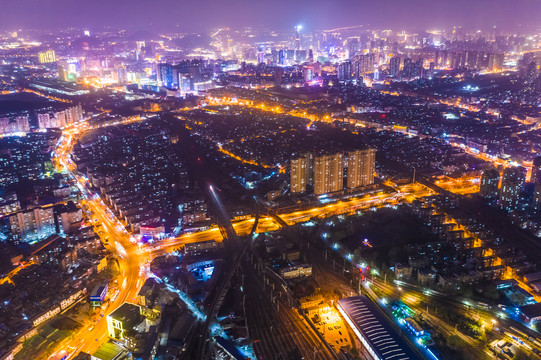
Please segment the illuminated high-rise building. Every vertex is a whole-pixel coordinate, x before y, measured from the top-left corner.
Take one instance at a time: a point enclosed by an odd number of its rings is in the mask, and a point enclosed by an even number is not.
[[[344,42],[344,47],[348,50],[348,54],[349,54],[348,58],[351,59],[360,51],[360,41],[359,37],[348,37]]]
[[[166,87],[172,87],[173,85],[173,68],[171,64],[163,63],[159,63],[157,66],[157,79],[159,84]]]
[[[286,65],[287,50],[279,50],[278,55],[278,64],[281,65]]]
[[[311,67],[308,67],[303,69],[304,79],[305,82],[309,82],[313,80],[313,71]]]
[[[55,50],[47,50],[46,52],[42,52],[38,53],[39,57],[40,63],[49,63],[56,62]]]
[[[530,61],[532,62],[529,62],[525,69],[525,80],[528,84],[532,84],[535,80],[537,76],[537,65],[535,61]]]
[[[49,113],[39,113],[41,114],[37,114],[38,124],[39,129],[45,129],[54,127],[52,123],[52,121],[51,117]]]
[[[490,71],[498,71],[503,69],[504,58],[504,54],[502,53],[489,53],[487,56],[488,63],[486,68]]]
[[[537,156],[539,157],[534,158],[532,165],[531,179],[530,182],[537,184],[541,183],[541,156]]]
[[[258,47],[257,54],[257,62],[260,63],[260,64],[265,62],[265,49],[263,45],[261,45]]]
[[[302,25],[297,25],[295,28],[295,37],[294,46],[295,50],[300,50],[301,46],[300,41],[300,32],[302,29]]]
[[[287,49],[289,50],[286,50],[286,65],[290,65],[293,64],[295,57],[295,50],[291,49]]]
[[[436,50],[434,54],[434,59],[435,67],[436,65],[438,67],[442,65],[442,52],[440,50]]]
[[[17,244],[21,242],[33,243],[43,239],[55,233],[56,231],[53,208],[52,206],[46,206],[16,213],[9,217],[10,227],[14,242]]]
[[[142,55],[143,49],[147,48],[146,47],[145,41],[136,41],[136,60],[141,60],[143,56]]]
[[[510,167],[503,170],[502,182],[500,190],[500,199],[499,199],[501,208],[507,211],[515,210],[518,206],[520,195],[522,191],[524,184],[526,176],[526,172],[525,168],[521,167]]]
[[[504,53],[496,53],[494,59],[494,65],[493,70],[503,70],[504,64],[504,60],[505,56]]]
[[[374,183],[375,161],[376,149],[365,149],[363,150],[357,150],[348,152],[347,167],[347,187],[351,189],[370,185]]]
[[[117,83],[122,84],[124,84],[128,82],[127,70],[125,66],[121,66],[116,69],[116,75]]]
[[[314,160],[312,153],[307,153],[296,158],[291,159],[290,183],[291,193],[295,194],[304,193],[307,191],[307,186],[313,184]]]
[[[361,55],[355,56],[354,63],[354,70],[355,78],[361,78],[363,73],[371,72],[374,70],[374,66],[375,56],[374,54],[363,54],[365,55]]]
[[[63,65],[58,65],[58,80],[63,81],[67,81],[67,74],[65,69]]]
[[[405,58],[403,63],[402,78],[405,79],[410,79],[413,75],[414,69],[414,65],[411,59],[409,58]]]
[[[541,210],[541,183],[536,183],[534,188],[533,199],[533,203],[534,207],[537,211]]]
[[[412,77],[417,77],[421,78],[425,75],[422,74],[426,73],[424,68],[423,65],[423,59],[418,59],[417,61],[413,63],[412,72]]]
[[[319,195],[340,191],[343,189],[343,173],[344,161],[342,152],[331,155],[327,155],[316,157],[314,163],[314,194]]]
[[[400,66],[400,57],[396,56],[395,56],[391,58],[389,64],[389,74],[394,77],[398,75],[399,74]]]
[[[295,61],[298,63],[306,62],[308,54],[307,50],[296,50],[295,53]]]
[[[485,198],[489,199],[493,199],[497,198],[499,193],[498,189],[499,179],[500,181],[500,176],[499,172],[495,169],[490,169],[483,171],[481,178],[480,189],[480,195]]]
[[[342,81],[344,81],[351,80],[352,76],[352,65],[351,61],[346,61],[344,62],[339,64],[338,67],[338,79]]]
[[[465,55],[466,55],[466,65],[468,69],[474,69],[478,67],[479,53],[476,51],[467,51]]]
[[[24,115],[20,115],[13,118],[8,117],[4,117],[0,118],[0,135],[12,133],[17,133],[28,132],[30,129],[28,116]]]

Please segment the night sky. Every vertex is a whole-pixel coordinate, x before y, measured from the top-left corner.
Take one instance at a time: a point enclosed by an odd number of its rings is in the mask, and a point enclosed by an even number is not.
[[[219,26],[268,25],[278,28],[290,28],[296,24],[302,24],[310,31],[348,25],[369,24],[380,27],[416,29],[421,30],[438,26],[459,25],[471,28],[494,26],[515,30],[521,25],[541,25],[541,0],[371,0],[234,0],[25,0],[0,0],[0,29],[14,29],[20,27],[52,29],[70,26],[91,27],[111,26],[115,28],[169,30],[178,25],[184,30],[205,30]]]

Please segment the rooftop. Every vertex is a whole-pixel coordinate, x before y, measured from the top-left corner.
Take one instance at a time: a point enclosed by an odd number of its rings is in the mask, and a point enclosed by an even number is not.
[[[520,307],[520,309],[524,315],[528,317],[529,318],[534,318],[541,317],[541,303],[534,303],[536,304],[531,304]]]
[[[119,321],[122,322],[124,328],[128,329],[136,326],[144,320],[144,316],[140,312],[140,307],[134,304],[126,302],[107,316]]]
[[[127,352],[121,347],[111,342],[107,342],[98,349],[92,356],[92,358],[102,360],[118,360],[123,359]]]
[[[417,358],[408,345],[402,340],[397,332],[392,328],[372,302],[364,296],[356,296],[342,299],[338,301],[338,307],[350,325],[355,327],[356,334],[360,333],[369,344],[380,360],[412,360]]]

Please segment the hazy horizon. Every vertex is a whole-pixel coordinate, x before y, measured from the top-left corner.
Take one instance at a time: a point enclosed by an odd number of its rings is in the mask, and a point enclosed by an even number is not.
[[[5,0],[0,13],[0,29],[5,30],[22,29],[51,30],[69,27],[100,28],[108,26],[113,28],[142,29],[150,31],[170,31],[177,28],[183,31],[201,31],[223,26],[237,27],[258,25],[277,28],[289,28],[301,23],[308,31],[363,24],[381,27],[417,29],[440,28],[452,26],[462,26],[466,28],[484,28],[496,26],[502,29],[519,31],[532,26],[541,26],[541,0],[519,0],[515,1],[495,0],[465,0],[447,1],[413,0],[407,1],[391,0],[375,1],[353,0],[318,1],[298,0],[294,2],[283,0],[265,1],[231,0],[227,2],[212,0],[204,0],[193,2],[166,0],[147,1],[141,0],[96,0],[92,1],[76,0],[53,0],[46,2],[35,0]]]

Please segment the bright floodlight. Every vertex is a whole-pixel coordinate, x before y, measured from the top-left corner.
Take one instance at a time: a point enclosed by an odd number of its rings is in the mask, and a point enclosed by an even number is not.
[[[296,27],[297,31],[298,31],[302,30],[303,26],[301,25],[297,25]]]
[[[212,191],[214,191],[213,186],[211,185],[209,185],[209,189]]]

